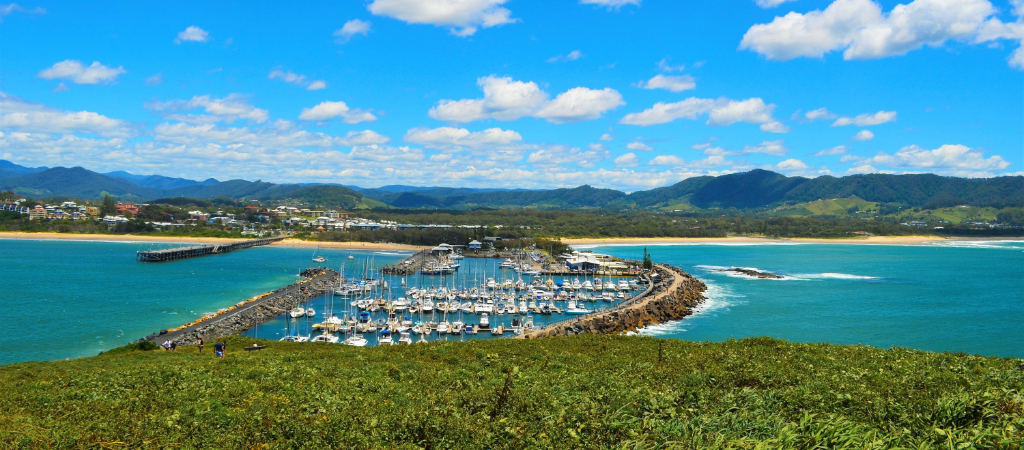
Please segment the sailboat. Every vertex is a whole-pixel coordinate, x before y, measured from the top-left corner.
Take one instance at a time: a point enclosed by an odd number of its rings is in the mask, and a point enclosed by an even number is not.
[[[327,259],[321,255],[318,256],[317,254],[319,250],[319,245],[315,250],[312,259],[312,261],[318,263],[318,264],[323,263],[327,261]]]

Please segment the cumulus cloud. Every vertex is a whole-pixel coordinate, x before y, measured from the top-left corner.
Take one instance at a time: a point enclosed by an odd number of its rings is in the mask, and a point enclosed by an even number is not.
[[[435,119],[452,122],[468,122],[490,118],[503,121],[514,120],[527,116],[543,118],[553,123],[561,123],[595,119],[607,111],[623,104],[620,93],[610,88],[600,90],[578,87],[560,94],[553,100],[533,82],[516,81],[509,77],[499,77],[492,75],[476,80],[484,93],[484,99],[443,100],[429,111],[429,116]]]
[[[574,50],[569,53],[565,55],[557,55],[546,60],[550,63],[559,62],[572,61],[577,60],[583,57],[582,51],[578,50]]]
[[[102,115],[94,112],[84,111],[72,112],[26,101],[14,96],[0,92],[0,128],[9,131],[19,131],[35,133],[84,133],[93,134],[105,137],[120,138],[129,137],[135,134],[134,130],[127,122]]]
[[[391,139],[371,130],[365,130],[363,131],[351,131],[339,140],[339,143],[346,146],[356,146],[376,144],[383,144],[389,142]]]
[[[695,79],[689,75],[674,76],[659,74],[648,80],[639,82],[638,86],[644,89],[664,89],[673,92],[682,92],[686,90],[691,90],[696,88]]]
[[[306,75],[296,74],[290,71],[274,70],[268,76],[269,79],[277,79],[288,83],[297,85],[309,90],[319,90],[327,87],[326,81],[318,80],[308,81]]]
[[[851,140],[856,141],[868,141],[874,138],[874,134],[868,130],[861,130],[851,137]]]
[[[634,167],[640,165],[640,160],[635,153],[630,152],[625,154],[621,155],[613,160],[613,164],[618,167]]]
[[[608,158],[609,154],[606,149],[600,146],[596,148],[591,147],[584,151],[578,148],[567,148],[563,146],[550,146],[531,153],[527,159],[527,163],[537,165],[547,165],[570,164],[583,168],[592,168],[599,162]]]
[[[813,156],[822,156],[841,155],[845,153],[850,149],[844,145],[840,145],[827,149],[825,149],[815,153]]]
[[[685,65],[672,65],[670,58],[666,57],[660,60],[657,64],[658,69],[663,72],[670,72],[685,71]]]
[[[809,121],[824,120],[831,120],[839,117],[823,107],[807,112],[804,117]]]
[[[605,112],[625,104],[620,93],[613,89],[609,88],[598,90],[581,87],[576,87],[558,95],[555,99],[545,104],[534,116],[545,119],[556,124],[598,119]]]
[[[843,50],[843,58],[847,60],[871,59],[902,55],[925,46],[938,47],[951,40],[976,43],[997,39],[1024,39],[1013,33],[985,33],[1003,24],[991,16],[998,12],[988,0],[915,0],[907,4],[899,4],[886,14],[873,0],[836,0],[823,10],[815,10],[805,14],[793,12],[775,18],[771,23],[754,25],[745,33],[739,48],[754,51],[774,60],[786,60],[802,57],[820,58],[832,51]],[[1014,65],[1014,55],[1009,62]]]
[[[372,14],[394,18],[412,24],[428,24],[448,28],[452,34],[459,36],[471,36],[480,28],[488,28],[518,21],[511,17],[511,11],[501,6],[506,0],[375,0],[367,7]]]
[[[785,145],[784,140],[778,140],[774,141],[763,141],[759,144],[745,146],[741,153],[751,154],[754,153],[782,156],[786,154],[789,150]]]
[[[685,164],[684,159],[674,155],[659,155],[652,159],[648,164],[654,166],[681,166]]]
[[[127,72],[120,66],[116,68],[107,67],[95,60],[90,66],[85,66],[80,62],[76,60],[67,60],[56,63],[50,67],[39,72],[37,76],[44,79],[63,79],[71,81],[77,84],[106,84],[114,82],[118,76]]]
[[[311,108],[304,108],[299,115],[299,120],[314,121],[324,121],[331,120],[335,118],[341,118],[345,123],[352,124],[363,122],[371,122],[377,119],[371,112],[360,109],[350,109],[344,102],[340,101],[335,102],[329,101],[324,101]]]
[[[776,7],[784,3],[789,2],[796,1],[794,0],[755,0],[755,2],[760,8],[766,9]]]
[[[518,143],[523,140],[520,134],[512,130],[503,130],[499,128],[492,128],[476,132],[472,132],[463,128],[442,127],[434,129],[420,128],[410,129],[403,138],[407,142],[441,150],[460,149],[464,147],[473,148],[479,148],[489,146],[507,146],[511,144]]]
[[[628,144],[627,143],[626,148],[630,150],[643,151],[650,151],[654,150],[654,148],[644,143],[640,142],[632,142]]]
[[[358,19],[353,19],[346,22],[343,27],[335,31],[332,35],[336,37],[336,42],[343,44],[349,41],[354,35],[367,35],[371,29],[371,23],[367,21],[363,21]]]
[[[740,122],[762,124],[761,130],[771,132],[785,132],[789,129],[771,117],[775,107],[775,104],[765,104],[761,98],[752,98],[740,101],[732,100],[726,98],[712,99],[697,98],[693,97],[679,102],[671,103],[656,103],[652,108],[636,113],[627,114],[620,122],[624,124],[646,126],[666,123],[679,119],[696,120],[700,115],[708,114],[707,124],[715,126],[726,126]]]
[[[975,177],[992,177],[994,171],[1006,169],[1012,164],[997,154],[986,158],[981,150],[975,149],[962,145],[951,145],[947,144],[933,150],[929,150],[916,145],[907,146],[902,148],[894,154],[880,153],[873,157],[861,160],[858,165],[872,165],[908,169],[921,169],[936,173],[958,176]]]
[[[616,10],[624,6],[629,5],[633,5],[640,6],[642,0],[580,0],[580,4],[590,4],[608,8],[610,10]]]
[[[207,31],[197,26],[190,26],[179,33],[173,43],[179,44],[183,42],[207,42],[212,39]]]
[[[602,141],[609,141],[614,140],[614,137],[608,133],[604,133],[599,139]]]
[[[189,100],[172,100],[164,102],[155,100],[146,103],[145,107],[152,111],[162,114],[165,119],[193,123],[208,123],[222,121],[231,123],[237,120],[246,120],[256,123],[262,123],[269,119],[268,111],[253,106],[244,95],[234,93],[222,98],[217,98],[207,95],[193,97]],[[205,115],[183,114],[179,112],[202,108]]]
[[[897,114],[895,111],[878,111],[877,113],[871,114],[860,114],[855,117],[839,117],[832,125],[833,127],[838,126],[856,125],[857,126],[870,126],[882,124],[896,120]]]

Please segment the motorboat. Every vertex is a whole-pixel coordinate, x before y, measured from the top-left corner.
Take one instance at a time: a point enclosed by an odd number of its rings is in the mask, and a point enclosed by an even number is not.
[[[357,347],[363,347],[367,346],[368,342],[362,335],[358,334],[354,334],[346,339],[343,344]]]
[[[337,343],[339,342],[339,337],[335,335],[331,334],[325,334],[327,333],[316,336],[309,340],[309,342]]]
[[[477,327],[477,328],[481,330],[485,330],[490,328],[490,324],[488,314],[486,313],[482,313],[480,319],[480,321]]]
[[[461,321],[456,321],[451,324],[450,333],[456,335],[461,334],[464,330],[465,324]]]
[[[593,311],[581,306],[575,301],[570,300],[567,305],[565,312],[567,314],[577,315],[588,314],[592,313]]]
[[[385,329],[381,331],[381,334],[377,341],[377,345],[396,345],[393,339],[390,331]]]
[[[624,280],[619,280],[618,285],[618,290],[623,291],[628,291],[630,290],[630,286],[628,282],[627,281],[623,279]]]
[[[439,335],[448,334],[450,329],[450,323],[446,321],[442,321],[438,323],[437,328],[436,328]]]
[[[315,317],[315,310],[312,308],[306,308],[305,311],[305,316],[310,318]]]
[[[400,333],[400,337],[398,343],[399,344],[412,344],[412,339],[410,334],[408,331],[404,331]]]

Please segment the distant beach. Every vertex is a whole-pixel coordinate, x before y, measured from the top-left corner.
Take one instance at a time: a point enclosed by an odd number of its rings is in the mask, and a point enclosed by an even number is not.
[[[107,234],[84,234],[43,232],[39,233],[17,232],[0,232],[0,239],[47,240],[129,242],[179,243],[184,244],[236,242],[242,239],[234,238],[192,237],[140,235],[125,234],[121,235]],[[329,242],[307,241],[296,239],[287,239],[271,245],[275,246],[296,247],[318,247],[340,249],[369,250],[411,251],[418,251],[426,247],[402,244],[386,243],[354,242]]]
[[[811,243],[818,244],[860,244],[889,245],[923,245],[930,242],[945,241],[951,239],[934,236],[874,236],[859,238],[840,238],[832,239],[810,238],[769,238],[738,236],[719,238],[563,238],[562,242],[569,245],[607,245],[682,244],[716,243],[759,244]],[[984,240],[982,239],[960,239],[964,240]]]

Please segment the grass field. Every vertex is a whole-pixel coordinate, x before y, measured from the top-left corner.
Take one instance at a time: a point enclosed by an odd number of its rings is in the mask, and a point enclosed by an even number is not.
[[[238,351],[253,341],[233,337],[224,360],[185,347],[174,353],[121,348],[97,357],[69,361],[24,363],[0,367],[0,448],[752,448],[1023,448],[1024,426],[1024,360],[853,346],[794,344],[762,337],[714,344],[638,337],[588,335],[531,341],[495,340],[373,348],[267,342],[264,352]]]

